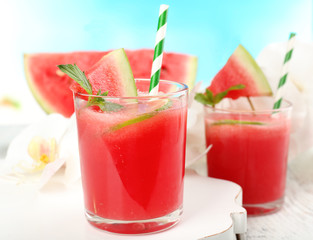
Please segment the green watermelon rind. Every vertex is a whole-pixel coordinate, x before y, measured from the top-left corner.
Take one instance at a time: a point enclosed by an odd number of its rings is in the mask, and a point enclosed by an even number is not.
[[[115,53],[115,58],[117,65],[123,74],[123,79],[122,77],[123,83],[123,85],[122,85],[124,92],[123,96],[133,97],[137,96],[137,89],[135,81],[130,64],[128,58],[124,49],[122,48],[117,50],[116,50],[108,54],[109,55],[113,53]],[[127,76],[126,74],[127,72]]]
[[[268,82],[266,77],[261,69],[249,52],[240,44],[237,48],[234,53],[234,57],[243,63],[247,62],[251,63],[247,66],[244,66],[248,73],[249,71],[250,76],[253,76],[254,81],[259,92],[264,96],[272,96],[273,94],[270,86]]]
[[[31,58],[32,54],[24,54],[24,69],[27,83],[34,97],[37,102],[46,113],[48,114],[56,112],[52,105],[48,104],[48,103],[45,99],[40,93],[40,91],[33,82],[32,79],[35,79],[31,76],[31,72],[29,68],[29,59]]]
[[[104,85],[96,86],[92,84],[96,74],[101,71],[103,66],[112,65],[114,66],[114,71],[116,71],[118,77],[113,80],[117,83],[120,96],[127,97],[137,97],[137,89],[135,81],[131,67],[127,56],[124,49],[121,48],[116,50],[112,51],[105,55],[95,64],[88,70],[86,72],[87,77],[93,86],[93,92],[98,92],[100,87],[101,92],[108,91],[111,93],[112,89],[104,89],[107,87],[105,83],[107,80],[100,76],[95,78],[103,80]],[[115,92],[113,96],[117,96]],[[107,71],[113,71],[112,69]]]

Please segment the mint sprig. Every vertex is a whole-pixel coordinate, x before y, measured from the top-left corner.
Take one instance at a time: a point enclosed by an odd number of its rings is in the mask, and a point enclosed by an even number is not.
[[[75,63],[74,65],[70,64],[66,64],[64,65],[59,65],[57,66],[60,70],[66,74],[72,79],[78,83],[88,94],[92,95],[93,94],[92,87],[84,72],[80,70],[78,66]],[[106,96],[108,95],[108,91],[101,93],[101,92],[100,88],[98,92],[96,95],[100,97],[93,97],[89,96],[87,106],[97,106],[103,111],[111,112],[112,111],[117,111],[124,107],[123,106],[119,104],[111,102],[106,101],[103,97],[102,99],[101,96]]]
[[[92,95],[92,87],[84,72],[80,70],[78,66],[75,63],[74,65],[70,64],[65,64],[67,65],[59,65],[57,66],[62,72],[66,74],[72,79],[78,83],[88,94]]]
[[[205,90],[205,94],[199,93],[198,92],[195,96],[195,100],[201,103],[206,105],[210,105],[214,107],[217,104],[227,95],[229,91],[238,90],[245,88],[245,85],[241,84],[240,84],[233,86],[222,92],[218,93],[214,95],[211,90],[207,89]]]
[[[103,111],[111,112],[112,111],[117,111],[124,107],[123,106],[119,104],[111,102],[105,101],[106,100],[100,97],[89,97],[89,99],[87,105],[88,106],[96,105],[97,106]],[[100,88],[96,96],[106,96],[108,95],[108,91],[101,93],[101,92]]]

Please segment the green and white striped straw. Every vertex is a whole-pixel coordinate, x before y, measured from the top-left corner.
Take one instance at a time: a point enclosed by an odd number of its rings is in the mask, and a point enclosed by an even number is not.
[[[277,91],[275,97],[273,109],[278,109],[280,108],[283,97],[283,89],[285,84],[287,80],[289,68],[289,64],[292,56],[295,40],[295,33],[291,33],[289,37],[289,40],[287,45],[287,49],[284,60],[283,66],[281,72],[281,77],[279,82]]]
[[[162,4],[160,7],[158,23],[158,28],[156,36],[156,40],[155,44],[154,55],[151,73],[151,78],[149,91],[149,95],[157,95],[159,87],[160,73],[162,64],[163,56],[163,50],[165,35],[166,35],[167,21],[168,5],[166,5]]]

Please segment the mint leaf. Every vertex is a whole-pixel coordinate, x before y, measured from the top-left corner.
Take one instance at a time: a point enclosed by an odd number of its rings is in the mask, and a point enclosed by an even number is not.
[[[220,102],[228,93],[230,91],[235,90],[239,90],[245,88],[245,85],[241,84],[239,84],[234,86],[233,86],[224,91],[219,93],[214,96],[214,103],[216,104]]]
[[[91,95],[93,94],[92,89],[92,87],[84,72],[80,70],[76,64],[72,65],[73,64],[68,64],[64,65],[58,65],[57,67],[75,81],[84,89],[85,89],[87,93]],[[99,97],[95,97],[89,96],[87,104],[87,107],[92,106],[94,105],[99,107],[102,111],[108,111],[106,112],[117,111],[124,107],[123,106],[119,104],[105,101],[105,99],[100,97],[106,96],[108,95],[108,91],[101,93],[101,90],[99,89],[96,95],[99,96]]]
[[[123,106],[119,104],[111,102],[106,101],[102,104],[98,105],[102,111],[113,112],[114,112],[118,111],[123,108]]]
[[[57,66],[60,70],[66,74],[71,78],[77,82],[83,89],[85,89],[88,94],[92,94],[92,89],[91,85],[84,72],[81,71],[76,64],[72,65],[73,64],[68,64],[64,65],[59,65]]]
[[[211,90],[207,89],[206,90],[206,95],[209,100],[209,101],[214,102],[214,96]]]
[[[104,104],[105,100],[103,98],[99,97],[89,97],[87,105],[87,107],[89,106],[96,105],[100,107],[100,106]]]
[[[199,102],[206,105],[210,105],[214,107],[217,104],[227,95],[229,91],[238,90],[245,88],[245,85],[241,84],[240,84],[233,86],[222,92],[218,93],[215,95],[213,95],[212,91],[208,89],[207,88],[205,94],[199,93],[196,94],[194,99]]]
[[[119,110],[124,107],[123,106],[119,104],[111,102],[105,101],[106,100],[100,97],[92,97],[89,101],[91,105],[96,105],[103,111],[111,112],[112,111],[114,112]],[[108,91],[101,93],[101,92],[100,88],[96,96],[106,96],[108,95]]]
[[[115,112],[123,108],[123,106],[119,104],[106,101],[103,98],[99,97],[90,97],[88,101],[87,106],[90,106],[95,105],[99,107],[102,111],[111,112]],[[98,95],[101,96],[107,96],[105,95]]]
[[[101,89],[99,89],[97,95],[100,96],[107,96],[108,95],[108,91],[106,91],[102,93],[101,94]]]
[[[206,105],[213,105],[213,102],[206,94],[198,93],[196,94],[194,99],[199,102]]]

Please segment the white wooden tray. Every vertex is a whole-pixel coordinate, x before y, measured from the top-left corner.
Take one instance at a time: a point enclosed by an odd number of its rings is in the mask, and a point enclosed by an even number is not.
[[[240,187],[232,182],[200,176],[191,170],[187,170],[185,179],[184,210],[182,219],[180,223],[174,227],[168,230],[157,234],[137,235],[136,236],[111,234],[97,229],[90,225],[85,219],[83,212],[83,196],[80,184],[67,189],[63,184],[50,183],[39,192],[32,191],[24,186],[17,186],[7,181],[0,180],[0,239],[20,240],[22,239],[43,240],[67,239],[84,240],[117,240],[130,239],[148,240],[177,239],[184,240],[197,239],[220,240],[232,240],[236,239],[236,234],[245,234],[247,227],[247,217],[245,209],[241,207],[242,197],[242,192]]]

